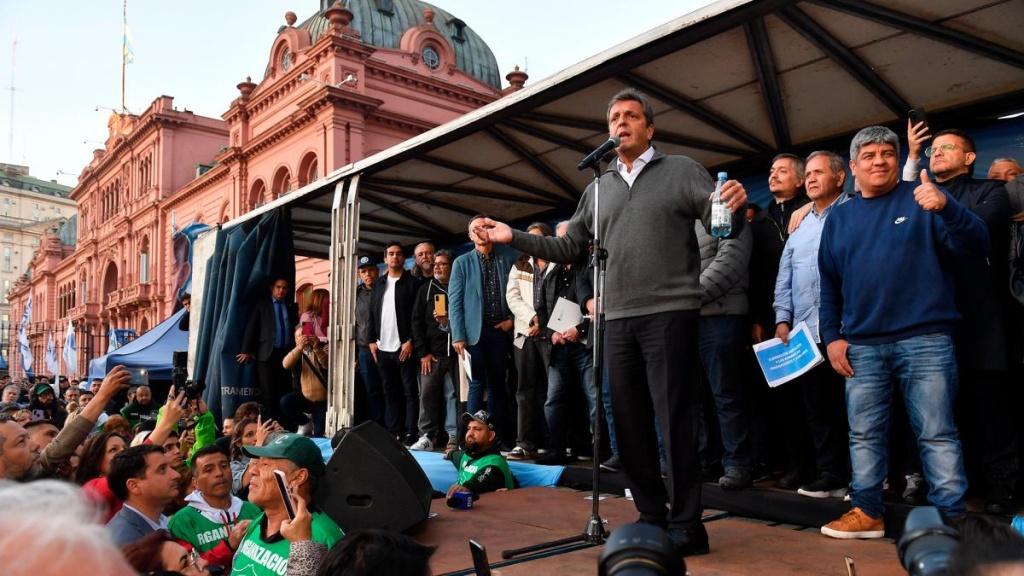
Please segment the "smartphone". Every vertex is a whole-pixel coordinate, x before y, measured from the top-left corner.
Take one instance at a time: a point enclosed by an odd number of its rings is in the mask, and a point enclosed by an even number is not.
[[[279,470],[275,470],[274,473],[278,489],[284,502],[289,519],[293,520],[296,515],[289,493],[284,472]]]
[[[302,331],[303,336],[312,336],[313,332],[311,323],[307,322],[303,322],[301,325]]]
[[[491,572],[487,556],[485,547],[481,544],[472,539],[468,541],[473,561],[474,568],[476,576],[491,576]]]
[[[923,122],[926,128],[928,125],[927,118],[923,108],[916,108],[909,111],[909,117],[912,127],[918,124]]]
[[[130,385],[137,386],[149,386],[149,380],[148,371],[143,368],[129,368],[128,371],[131,376],[129,382]]]
[[[436,294],[434,297],[434,316],[447,316],[446,295],[444,294]]]

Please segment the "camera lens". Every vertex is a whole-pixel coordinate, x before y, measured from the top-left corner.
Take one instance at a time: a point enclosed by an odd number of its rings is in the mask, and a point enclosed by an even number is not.
[[[958,544],[959,535],[957,531],[945,525],[937,509],[933,507],[921,507],[911,510],[904,525],[904,531],[898,543],[898,557],[905,570],[912,576],[937,576],[947,574],[951,552]]]
[[[599,560],[599,576],[683,576],[685,572],[685,563],[676,552],[673,543],[664,530],[653,525],[636,523],[620,526],[611,533]]]

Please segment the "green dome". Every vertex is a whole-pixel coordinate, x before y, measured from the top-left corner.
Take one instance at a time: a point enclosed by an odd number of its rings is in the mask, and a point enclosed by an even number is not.
[[[440,33],[448,39],[456,56],[456,68],[497,89],[501,89],[501,77],[494,54],[480,36],[459,19],[440,8],[418,0],[348,0],[344,2],[353,15],[350,27],[359,31],[363,42],[371,45],[398,50],[402,35],[410,28],[427,23],[422,12],[429,7],[435,12],[433,23]],[[329,23],[322,13],[332,5],[334,0],[321,0],[321,11],[296,27],[308,30],[313,44],[329,27]]]

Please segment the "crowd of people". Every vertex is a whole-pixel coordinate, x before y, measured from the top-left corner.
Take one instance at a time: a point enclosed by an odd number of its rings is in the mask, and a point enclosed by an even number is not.
[[[709,234],[713,182],[705,169],[691,159],[655,151],[653,110],[644,95],[628,88],[608,103],[608,132],[622,142],[601,181],[602,211],[595,220],[592,186],[585,191],[574,216],[552,228],[541,221],[518,231],[481,213],[467,223],[472,249],[458,257],[427,242],[416,245],[410,271],[400,242],[359,259],[355,313],[358,376],[365,393],[367,416],[412,450],[445,452],[459,473],[447,496],[511,489],[517,485],[505,459],[554,464],[597,457],[603,470],[624,472],[641,521],[664,528],[682,557],[711,551],[701,519],[701,485],[706,480],[733,492],[766,480],[810,498],[849,498],[852,510],[821,530],[837,539],[884,536],[883,491],[890,479],[907,503],[929,503],[957,522],[965,516],[969,481],[992,514],[1014,514],[1020,473],[1020,427],[1008,416],[1024,371],[1024,208],[1020,164],[1004,157],[993,162],[987,179],[974,178],[975,143],[967,133],[908,124],[909,160],[900,173],[900,137],[885,127],[866,127],[851,141],[849,168],[837,153],[779,154],[767,174],[772,200],[762,209],[748,205],[744,186],[726,180],[720,194],[732,216],[732,232],[723,239]],[[0,478],[23,485],[0,483],[0,506],[18,497],[73,499],[64,514],[85,524],[66,536],[86,539],[99,522],[120,554],[103,560],[110,574],[169,570],[192,575],[215,565],[245,574],[333,574],[375,555],[425,570],[432,550],[392,534],[371,532],[346,535],[314,502],[317,483],[324,480],[324,458],[311,436],[324,436],[328,380],[326,290],[316,290],[300,314],[280,277],[254,306],[236,361],[256,364],[262,402],[245,403],[218,425],[203,400],[173,389],[161,405],[147,386],[129,387],[130,372],[117,366],[103,380],[4,382],[0,414]],[[795,380],[770,389],[758,369],[750,346],[776,337],[785,343],[804,324],[826,360]],[[588,242],[597,235],[608,252],[605,286],[595,292]],[[595,317],[604,318],[603,372],[595,378],[592,327]],[[607,428],[610,445],[590,450],[595,428]],[[509,244],[523,255],[510,260],[498,244]],[[289,502],[277,491],[278,474],[288,486]],[[11,545],[17,534],[0,537],[0,551]]]

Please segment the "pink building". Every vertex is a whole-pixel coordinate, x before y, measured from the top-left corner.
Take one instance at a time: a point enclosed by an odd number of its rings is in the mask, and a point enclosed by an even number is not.
[[[30,294],[33,298],[30,340],[38,372],[43,371],[47,330],[54,330],[59,350],[70,316],[78,343],[78,365],[63,370],[71,374],[84,374],[87,360],[105,353],[109,328],[135,329],[140,334],[173,313],[177,305],[171,240],[174,228],[192,222],[223,223],[350,163],[394,145],[522,87],[526,75],[516,70],[507,76],[512,85],[502,91],[495,58],[483,41],[459,19],[420,0],[348,0],[347,6],[327,5],[300,24],[292,11],[270,45],[264,79],[257,83],[248,78],[237,85],[239,94],[219,120],[175,108],[172,96],[159,96],[141,115],[111,114],[105,149],[96,150],[70,195],[78,204],[77,241],[68,230],[43,242],[27,274],[15,286],[10,295],[12,321],[19,321]],[[327,267],[301,261],[296,265],[298,294],[327,286]],[[10,352],[12,375],[22,375],[16,342]]]

